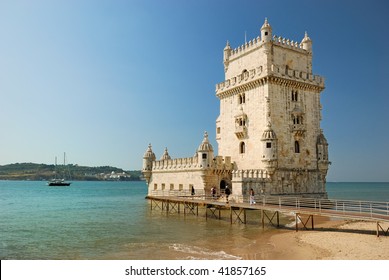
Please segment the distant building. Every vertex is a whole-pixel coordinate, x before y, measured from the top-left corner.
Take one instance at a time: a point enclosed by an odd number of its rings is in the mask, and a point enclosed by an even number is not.
[[[228,42],[224,50],[224,61],[225,81],[216,85],[216,95],[220,101],[220,114],[216,121],[216,137],[219,155],[215,157],[213,147],[209,142],[207,132],[193,157],[171,159],[166,148],[161,158],[157,160],[150,144],[143,158],[143,175],[147,182],[149,195],[171,195],[187,192],[193,187],[198,194],[209,194],[212,187],[216,187],[222,193],[227,185],[232,189],[232,197],[240,202],[252,187],[256,193],[268,195],[293,195],[315,197],[327,197],[325,186],[327,172],[330,163],[328,157],[328,144],[320,127],[321,113],[320,94],[324,89],[324,78],[312,73],[312,42],[306,33],[300,43],[289,40],[272,34],[272,28],[266,19],[260,31],[262,35],[233,50]]]

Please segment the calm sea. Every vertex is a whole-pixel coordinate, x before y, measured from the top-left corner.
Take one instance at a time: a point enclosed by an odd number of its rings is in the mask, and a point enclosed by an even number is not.
[[[145,199],[147,188],[145,182],[75,182],[69,187],[47,187],[45,182],[27,181],[0,181],[0,259],[177,259],[217,259],[264,258],[271,252],[273,246],[266,241],[273,229],[262,230],[255,224],[242,225],[238,224],[230,225],[227,220],[206,219],[202,216],[176,214],[167,214],[158,210],[151,210],[149,202]],[[330,198],[382,201],[389,201],[389,183],[327,183],[327,190]],[[254,218],[249,220],[256,222]]]

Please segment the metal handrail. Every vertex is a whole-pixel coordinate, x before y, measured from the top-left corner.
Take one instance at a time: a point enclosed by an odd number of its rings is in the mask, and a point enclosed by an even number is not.
[[[296,197],[284,197],[280,196],[276,197],[270,196],[259,196],[263,206],[270,205],[268,206],[278,207],[279,209],[286,208],[298,210],[304,209],[306,211],[312,211],[321,213],[324,211],[335,214],[350,215],[357,216],[358,213],[361,218],[366,218],[368,214],[372,218],[382,217],[383,218],[389,219],[389,202],[369,201],[353,200],[331,199],[304,198]]]
[[[255,201],[263,207],[269,206],[274,209],[293,211],[310,212],[322,214],[330,214],[334,216],[345,216],[357,218],[368,218],[389,220],[389,202],[388,202],[353,200],[333,199],[303,198],[305,197],[275,196],[255,195]],[[199,200],[214,199],[202,190],[196,190],[195,195],[192,195],[190,190],[153,190],[150,194],[151,196],[184,197]],[[242,203],[233,202],[237,205],[247,203],[250,197],[244,195]]]

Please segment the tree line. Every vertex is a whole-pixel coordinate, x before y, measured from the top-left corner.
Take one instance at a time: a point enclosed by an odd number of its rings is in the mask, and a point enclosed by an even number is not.
[[[0,166],[0,180],[49,180],[56,176],[60,176],[66,173],[66,180],[88,180],[92,181],[105,180],[119,180],[134,181],[142,179],[142,175],[140,170],[136,170],[126,171],[122,169],[110,166],[104,166],[94,167],[82,166],[71,164],[64,166],[30,163],[14,163]]]

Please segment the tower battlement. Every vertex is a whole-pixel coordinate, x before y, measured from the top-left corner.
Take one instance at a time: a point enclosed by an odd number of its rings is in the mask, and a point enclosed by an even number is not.
[[[316,75],[302,71],[291,69],[284,65],[273,65],[268,69],[263,65],[249,70],[243,73],[231,78],[224,81],[216,85],[216,94],[219,95],[224,92],[228,90],[232,89],[238,86],[242,86],[247,85],[252,82],[256,81],[260,82],[260,79],[268,76],[293,79],[293,81],[299,81],[308,85],[324,88],[324,79],[322,76]]]
[[[229,58],[231,60],[232,60],[246,53],[256,49],[260,47],[263,43],[260,38],[259,35],[258,37],[253,39],[246,43],[233,49],[231,49],[231,54]]]
[[[239,58],[240,56],[255,50],[263,46],[265,42],[261,41],[261,40],[260,36],[257,37],[233,49],[231,49],[231,54],[230,52],[229,60],[233,60]],[[306,53],[307,51],[304,47],[302,42],[299,43],[299,42],[288,39],[281,36],[274,35],[272,40],[270,41],[275,45],[276,45],[289,48],[299,52]]]
[[[275,35],[274,34],[272,42],[277,45],[284,46],[282,47],[287,47],[294,50],[303,52],[307,52],[308,51],[304,49],[302,41],[301,43],[292,40]]]

